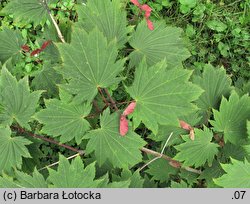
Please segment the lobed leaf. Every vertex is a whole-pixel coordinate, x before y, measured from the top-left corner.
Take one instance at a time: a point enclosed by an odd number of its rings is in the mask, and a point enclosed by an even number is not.
[[[26,77],[17,82],[16,78],[12,76],[10,72],[6,68],[2,68],[1,72],[0,81],[0,102],[4,110],[0,112],[0,124],[7,125],[11,125],[14,120],[19,123],[22,127],[25,127],[29,129],[28,123],[31,118],[35,112],[36,107],[39,99],[42,92],[40,91],[35,91],[31,93],[28,82],[28,77]]]
[[[107,0],[103,1],[97,0],[87,1],[86,5],[78,5],[77,7],[78,19],[80,26],[89,32],[96,27],[101,31],[108,40],[110,42],[114,40],[116,41],[119,48],[124,46],[124,44],[129,40],[127,35],[130,29],[127,25],[126,13],[124,9],[121,8],[120,0],[111,0],[113,1]]]
[[[11,131],[9,127],[4,127],[0,126],[0,153],[1,157],[0,162],[0,175],[2,171],[6,171],[7,172],[11,170],[11,168],[18,167],[16,168],[21,168],[22,162],[22,157],[28,158],[32,158],[31,157],[28,150],[27,150],[26,146],[32,143],[32,142],[22,137],[11,137]]]
[[[208,161],[208,165],[212,165],[213,159],[214,161],[214,157],[218,152],[218,147],[220,146],[212,142],[211,141],[213,137],[213,134],[208,128],[204,127],[204,132],[203,130],[195,129],[195,140],[190,140],[189,137],[183,137],[183,138],[185,142],[181,144],[174,147],[179,151],[175,157],[173,158],[176,160],[180,161],[180,162],[184,161],[183,164],[185,166],[190,166],[194,165],[195,167],[199,167],[203,165]]]
[[[51,63],[49,63],[45,62],[41,71],[37,72],[34,76],[34,78],[32,81],[32,86],[37,90],[45,90],[46,92],[46,96],[49,97],[54,96],[58,94],[58,89],[57,84],[61,82],[62,78],[62,76],[56,72],[56,70],[52,67]]]
[[[205,165],[204,168],[204,169],[199,177],[199,179],[205,179],[207,188],[214,188],[214,187],[218,188],[218,185],[215,184],[213,180],[215,178],[221,177],[225,172],[225,170],[224,172],[221,166],[217,160],[214,160],[212,166]]]
[[[190,78],[191,72],[187,70],[181,69],[166,69],[166,60],[151,67],[148,67],[144,59],[136,69],[135,74],[135,79],[132,86],[128,87],[127,91],[136,102],[136,107],[132,116],[138,125],[141,120],[155,135],[158,131],[158,124],[173,125],[179,124],[178,119],[182,115],[190,113],[195,110],[195,106],[191,102],[197,99],[203,91],[197,86],[187,81]]]
[[[250,164],[246,159],[245,162],[244,162],[232,159],[231,158],[232,164],[221,164],[222,168],[227,173],[218,178],[214,179],[214,182],[218,185],[225,188],[250,188]]]
[[[13,178],[5,174],[1,175],[3,176],[0,176],[0,188],[19,188],[19,185],[15,183]]]
[[[94,152],[98,163],[101,165],[108,159],[114,167],[128,168],[142,161],[142,156],[140,150],[146,143],[140,136],[130,130],[128,132],[126,136],[122,137],[119,133],[119,114],[114,112],[111,116],[108,109],[103,112],[103,114],[100,119],[101,128],[92,130],[83,137],[89,140],[86,149],[87,154]]]
[[[44,125],[41,131],[53,137],[57,137],[60,136],[60,142],[64,143],[71,140],[75,137],[77,144],[80,144],[85,133],[90,127],[90,125],[86,119],[85,119],[91,111],[91,105],[86,103],[84,104],[77,105],[73,102],[69,103],[69,102],[56,99],[45,100],[46,108],[42,110],[35,115],[35,118]]]
[[[171,166],[168,161],[167,161],[163,159],[158,159],[148,165],[148,169],[144,172],[146,172],[151,175],[154,180],[157,180],[161,182],[162,183],[168,181],[169,181],[171,175],[175,175],[177,173],[178,169]],[[150,157],[151,159],[154,157]]]
[[[4,28],[3,31],[0,32],[0,62],[3,63],[9,59],[10,57],[15,56],[21,53],[22,49],[22,45],[23,46],[25,42],[23,39],[19,30],[14,31],[7,28]]]
[[[250,154],[250,143],[249,145],[250,139],[250,121],[247,121],[247,129],[248,141],[247,145],[245,145],[243,146],[244,150],[248,153],[249,156]]]
[[[223,95],[225,97],[229,96],[231,89],[231,82],[230,78],[226,75],[226,70],[222,68],[218,69],[209,64],[205,65],[202,77],[196,76],[194,76],[193,82],[201,87],[204,91],[203,93],[196,102],[198,107],[205,111],[209,110],[209,109],[213,108],[218,109],[219,105]]]
[[[125,59],[117,61],[116,60],[118,52],[116,46],[114,42],[108,44],[107,40],[99,30],[95,29],[88,34],[83,30],[75,28],[72,34],[71,44],[58,44],[59,51],[61,54],[63,61],[63,67],[61,71],[65,79],[69,80],[69,84],[63,86],[73,94],[77,94],[77,100],[81,102],[85,100],[92,101],[97,93],[98,88],[107,88],[114,84],[116,84],[121,80],[116,76],[123,70],[123,66]]]
[[[188,188],[188,184],[182,180],[178,183],[178,182],[171,181],[171,188]]]
[[[43,176],[35,169],[32,176],[27,174],[20,171],[16,171],[15,173],[16,177],[16,180],[9,178],[5,175],[2,176],[4,177],[0,177],[0,187],[9,188],[47,188],[48,186]],[[1,183],[7,183],[2,185],[4,186],[1,186]]]
[[[14,15],[14,20],[28,23],[32,22],[36,25],[41,24],[39,23],[44,23],[49,17],[48,13],[46,9],[45,2],[44,4],[43,0],[11,0],[1,11],[1,13],[11,15],[9,14]]]
[[[182,30],[178,28],[168,26],[168,28],[163,21],[159,22],[154,22],[154,30],[149,30],[145,25],[145,21],[142,21],[137,27],[135,32],[133,33],[129,42],[134,49],[134,50],[129,56],[131,66],[136,66],[142,61],[145,56],[147,65],[151,66],[161,61],[166,58],[168,67],[172,68],[181,67],[182,62],[190,56],[189,51],[185,47],[184,43],[182,42],[181,35]]]
[[[210,122],[214,128],[215,131],[224,133],[224,138],[225,142],[229,141],[230,142],[237,145],[244,143],[244,142],[247,138],[247,134],[246,121],[250,119],[250,97],[247,95],[245,95],[240,98],[236,92],[233,92],[228,100],[227,101],[224,97],[222,100],[219,111],[215,110],[213,110],[214,116],[214,120],[211,120]]]
[[[103,181],[101,180],[95,180],[95,163],[93,163],[85,167],[85,168],[80,156],[76,157],[70,164],[68,160],[60,154],[59,161],[59,166],[57,170],[49,169],[49,174],[48,181],[52,183],[52,187],[57,188],[96,188]]]

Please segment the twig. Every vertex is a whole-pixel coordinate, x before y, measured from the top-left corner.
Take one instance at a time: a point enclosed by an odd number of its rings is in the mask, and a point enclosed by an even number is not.
[[[55,26],[58,36],[63,43],[65,43],[65,40],[58,25],[53,16],[51,13],[51,12],[47,4],[47,2],[48,1],[44,0],[42,1],[45,6],[46,9],[52,21],[54,26]]]
[[[114,109],[117,111],[119,110],[116,105],[116,103],[111,96],[106,88],[104,90],[108,97]]]
[[[74,152],[76,152],[80,155],[84,155],[86,151],[78,149],[72,147],[65,144],[61,144],[58,142],[52,139],[44,137],[45,136],[38,135],[31,132],[27,131],[21,127],[11,126],[12,129],[21,133],[25,133],[29,136],[43,140],[47,142],[52,143],[70,150]],[[156,156],[156,157],[160,157],[170,162],[171,162],[179,164],[180,167],[181,165],[181,163],[175,160],[168,156],[143,147],[143,148],[140,149],[141,151],[147,153],[145,154],[150,154]],[[201,171],[199,170],[194,169],[190,167],[184,167],[184,169],[190,172],[197,173],[197,174],[201,174]]]
[[[97,103],[96,100],[93,100],[93,105],[98,113],[102,112],[101,111],[99,108]]]
[[[155,156],[157,158],[162,158],[170,162],[170,165],[174,167],[175,168],[181,168],[182,164],[179,162],[166,155],[163,154],[164,148],[162,149],[161,153],[156,152],[152,150],[148,149],[144,147],[140,149],[141,151],[147,153],[145,154],[150,154]],[[117,112],[119,109],[117,107],[115,102],[109,93],[107,89],[104,89],[111,103]],[[201,171],[196,169],[194,169],[190,167],[183,167],[183,169],[187,170],[187,171],[199,174],[201,174]],[[164,146],[165,147],[170,138],[168,138],[168,139]]]
[[[181,163],[175,160],[168,156],[154,151],[143,147],[143,148],[140,149],[141,151],[147,153],[145,154],[150,154],[156,156],[156,157],[160,157],[170,162],[172,162],[176,164],[181,167],[182,165]],[[194,169],[190,167],[183,167],[183,169],[185,169],[187,171],[199,174],[201,174],[201,171],[196,169]],[[172,166],[176,168],[178,167]]]
[[[140,168],[139,171],[141,171],[150,164],[158,159],[160,159],[163,155],[163,153],[169,141],[173,134],[173,133],[172,131],[164,145],[160,154],[161,155],[154,158]]]
[[[29,136],[33,137],[34,138],[40,139],[47,142],[52,143],[65,148],[71,150],[71,151],[79,153],[80,155],[84,155],[86,153],[83,150],[77,149],[68,145],[64,144],[62,144],[52,139],[39,135],[33,133],[25,130],[26,129],[20,128],[22,127],[11,126],[12,129],[17,131],[21,133],[25,133]]]
[[[103,94],[102,89],[99,87],[98,86],[98,91],[101,96],[103,101],[106,105],[107,106],[109,106],[109,102],[108,102]]]
[[[50,167],[52,167],[60,163],[59,162],[58,160],[57,162],[53,163],[42,168],[37,171],[41,171]],[[69,160],[74,158],[78,156],[80,156],[80,154],[78,153],[76,154],[71,156],[65,159]]]
[[[50,11],[48,12],[51,19],[56,29],[58,36],[63,43],[65,43],[65,40],[60,30],[60,29],[52,15]]]

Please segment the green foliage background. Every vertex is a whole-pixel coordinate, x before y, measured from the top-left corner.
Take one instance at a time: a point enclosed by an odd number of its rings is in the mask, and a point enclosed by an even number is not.
[[[250,188],[250,84],[249,80],[250,66],[249,52],[250,48],[250,1],[168,0],[138,0],[142,4],[146,3],[152,8],[151,19],[154,25],[154,31],[149,30],[140,9],[127,0],[50,0],[43,3],[39,0],[6,0],[0,2],[0,178],[0,188],[9,188],[85,187],[112,188],[160,188],[164,187],[181,188],[208,187],[241,188]],[[123,138],[119,133],[119,121],[121,113],[131,101],[136,101],[135,111],[128,117],[129,132]],[[66,42],[62,42],[52,21],[51,15],[57,24]],[[36,55],[31,55],[32,51],[40,49],[45,42],[49,42],[48,46]],[[179,121],[185,121],[190,128],[182,128]],[[194,140],[189,136],[191,128],[194,133]],[[150,163],[155,157],[161,157]]]

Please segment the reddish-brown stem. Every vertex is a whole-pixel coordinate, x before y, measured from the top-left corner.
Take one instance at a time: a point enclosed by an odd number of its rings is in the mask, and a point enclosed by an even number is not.
[[[27,131],[21,127],[11,126],[12,130],[18,131],[20,133],[24,133],[34,138],[40,139],[47,142],[52,143],[78,153],[80,154],[78,155],[84,155],[85,153],[83,150],[77,149],[68,145],[64,144],[62,144],[50,138],[35,134],[31,132]],[[146,154],[150,154],[156,157],[160,157],[170,162],[170,165],[172,162],[172,166],[176,168],[180,168],[182,164],[168,156],[143,147],[143,148],[139,149]],[[60,29],[50,11],[46,3],[45,4],[46,8],[49,15],[55,27],[58,34],[58,36],[63,43],[65,43],[65,41]],[[104,90],[110,101],[113,108],[117,111],[119,110],[115,102],[109,93],[107,89],[104,89]],[[110,105],[110,104],[103,95],[102,90],[99,86],[98,91],[100,94],[104,103],[106,104],[105,108]],[[198,170],[194,169],[190,167],[184,167],[185,170],[192,172],[200,174],[201,172]],[[138,18],[141,14],[141,9],[138,16]],[[99,110],[98,105],[96,109],[99,113],[98,108]],[[119,104],[125,103],[129,103],[127,102],[123,102]],[[93,102],[94,107],[95,106],[95,102]],[[90,117],[93,115],[90,115],[86,117]]]
[[[182,167],[182,163],[177,161],[166,155],[154,151],[143,147],[143,148],[140,149],[141,151],[147,153],[145,154],[150,154],[156,157],[162,158],[170,162],[168,163],[175,168],[182,168],[190,172],[197,173],[197,174],[201,174],[201,171],[190,167]]]
[[[74,152],[76,152],[80,154],[80,155],[84,155],[85,154],[84,150],[77,149],[72,147],[65,144],[62,144],[50,138],[45,137],[40,135],[35,134],[24,129],[20,127],[15,126],[11,126],[12,130],[18,131],[20,133],[24,133],[34,138],[40,139],[47,142],[52,143],[70,150]],[[143,152],[147,154],[150,154],[156,157],[160,157],[170,162],[175,164],[176,165],[171,165],[176,168],[180,168],[182,164],[179,162],[166,155],[159,153],[149,149],[143,147],[143,148],[139,149]],[[195,172],[193,173],[201,174],[201,171],[199,170],[194,169],[190,167],[184,167],[184,169],[190,172]]]
[[[93,105],[98,113],[102,112],[101,111],[99,108],[97,103],[96,100],[93,100]]]
[[[116,103],[113,99],[109,93],[107,89],[104,89],[104,90],[108,97],[114,109],[117,111],[119,110],[116,105]]]
[[[164,155],[160,153],[154,151],[143,147],[143,148],[140,149],[141,151],[147,153],[145,154],[150,154],[155,156],[156,157],[160,157],[168,161],[170,165],[176,168],[181,168],[182,164],[179,162],[166,155]],[[109,93],[107,89],[104,89],[112,105],[115,109],[117,111],[119,110],[116,105],[116,103],[113,99]],[[190,167],[183,167],[185,170],[199,174],[201,174],[201,171],[199,170],[194,169]]]
[[[103,93],[101,88],[99,87],[98,86],[98,91],[101,96],[104,103],[108,106],[109,106],[109,103],[106,99]]]
[[[47,142],[52,143],[65,148],[71,150],[71,151],[79,153],[81,155],[85,154],[85,152],[83,150],[77,149],[68,145],[64,144],[62,144],[50,138],[45,137],[40,135],[35,134],[31,132],[27,131],[24,129],[20,127],[15,126],[11,126],[12,129],[18,131],[20,133],[24,133],[34,138],[40,139]]]

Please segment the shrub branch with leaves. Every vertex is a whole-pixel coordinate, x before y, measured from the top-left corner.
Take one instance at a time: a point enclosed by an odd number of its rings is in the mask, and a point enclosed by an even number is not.
[[[7,3],[0,12],[5,16],[12,14],[14,22],[26,22],[42,28],[39,38],[40,47],[36,49],[29,46],[30,39],[23,37],[20,30],[5,28],[0,31],[0,60],[1,64],[0,83],[0,187],[34,187],[38,188],[49,187],[65,188],[88,187],[106,187],[110,188],[125,187],[250,187],[250,162],[250,100],[249,96],[234,88],[224,69],[207,64],[200,75],[182,66],[182,62],[191,56],[182,39],[182,29],[166,25],[164,21],[150,20],[151,8],[139,1],[111,0],[92,0],[85,3],[78,1],[74,5],[76,16],[70,17],[64,22],[60,21],[51,9],[58,2],[54,0],[14,0]],[[34,75],[15,75],[15,66],[20,59],[31,57],[38,70]],[[140,22],[133,24],[126,10],[127,6],[133,6],[141,12],[145,12]],[[49,152],[54,156],[54,160],[49,158]]]

